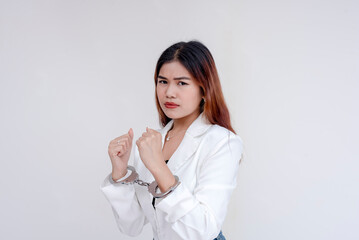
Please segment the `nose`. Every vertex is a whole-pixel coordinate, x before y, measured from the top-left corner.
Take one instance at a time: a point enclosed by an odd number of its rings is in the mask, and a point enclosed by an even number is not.
[[[174,98],[176,95],[176,91],[175,86],[172,85],[174,84],[168,84],[166,90],[166,97],[169,98]]]

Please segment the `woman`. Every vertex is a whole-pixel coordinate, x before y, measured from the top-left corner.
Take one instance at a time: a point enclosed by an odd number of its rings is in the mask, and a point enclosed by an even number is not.
[[[146,223],[151,223],[155,240],[172,240],[181,239],[200,240],[225,239],[221,232],[221,228],[225,218],[230,197],[236,185],[236,179],[243,148],[241,139],[235,132],[231,126],[229,112],[224,100],[215,64],[212,55],[202,43],[195,41],[175,43],[163,52],[159,59],[155,70],[156,102],[160,120],[163,128],[158,131],[148,128],[136,142],[134,146],[134,168],[129,167],[128,163],[132,147],[133,137],[133,132],[132,128],[125,134],[111,141],[108,150],[112,165],[112,173],[107,177],[102,185],[102,190],[112,207],[120,231],[131,236],[135,236],[139,234]],[[134,182],[134,170],[139,174],[139,179],[148,183],[152,182],[152,195],[143,182]]]

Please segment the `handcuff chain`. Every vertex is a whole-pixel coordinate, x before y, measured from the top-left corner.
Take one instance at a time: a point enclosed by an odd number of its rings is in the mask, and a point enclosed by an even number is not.
[[[151,184],[149,183],[139,179],[135,180],[134,182],[141,186],[143,186],[147,187]]]
[[[178,176],[174,175],[175,179],[175,184],[169,188],[166,192],[160,193],[157,192],[158,188],[158,185],[156,181],[154,181],[151,183],[149,183],[139,179],[139,174],[138,174],[133,166],[127,165],[127,169],[131,171],[131,172],[130,176],[123,180],[117,181],[116,182],[113,180],[111,175],[109,175],[109,179],[111,183],[124,184],[128,185],[129,184],[137,183],[138,185],[147,187],[148,191],[152,194],[154,198],[161,198],[165,197],[175,189],[180,183]]]

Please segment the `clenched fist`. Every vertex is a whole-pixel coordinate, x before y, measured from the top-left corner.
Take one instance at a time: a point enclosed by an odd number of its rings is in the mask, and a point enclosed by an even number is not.
[[[108,153],[111,160],[112,166],[112,176],[113,180],[116,180],[121,178],[126,175],[127,171],[127,167],[131,152],[132,147],[133,137],[134,136],[132,128],[131,127],[127,134],[125,134],[112,140],[109,144],[108,149]]]
[[[136,141],[136,144],[138,148],[140,157],[142,161],[146,167],[150,172],[152,172],[157,169],[162,164],[163,166],[164,162],[162,151],[162,135],[158,131],[148,128],[146,128],[146,132],[144,132],[140,138]]]

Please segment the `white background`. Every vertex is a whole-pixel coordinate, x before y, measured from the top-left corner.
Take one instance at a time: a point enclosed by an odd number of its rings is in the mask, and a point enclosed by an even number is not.
[[[234,127],[245,143],[245,154],[240,169],[237,188],[233,196],[223,231],[228,240],[288,240],[311,239],[316,240],[359,239],[359,171],[358,154],[359,26],[358,1],[329,0],[273,1],[263,0],[221,1],[168,1],[164,0],[138,1],[106,0],[99,1],[0,0],[0,7],[0,227],[0,239],[88,239],[132,239],[121,234],[117,229],[110,206],[99,189],[101,182],[111,169],[107,151],[109,141],[134,127],[136,140],[148,126],[157,129],[159,125],[155,106],[153,77],[156,61],[164,49],[177,41],[200,40],[210,49],[215,58]],[[138,239],[152,239],[151,228],[147,225]]]

